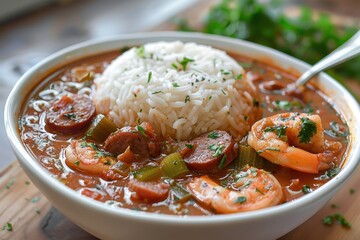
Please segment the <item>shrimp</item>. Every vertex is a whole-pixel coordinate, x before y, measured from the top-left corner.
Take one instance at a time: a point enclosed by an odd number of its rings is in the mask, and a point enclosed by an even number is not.
[[[255,123],[252,127],[248,137],[248,144],[258,152],[263,157],[273,163],[296,170],[308,173],[317,173],[322,170],[332,167],[338,160],[335,154],[341,147],[341,143],[336,142],[330,143],[324,140],[324,130],[322,126],[320,115],[300,113],[281,113],[261,120]]]
[[[65,150],[66,161],[65,161],[67,165],[71,168],[82,172],[91,174],[100,175],[110,170],[110,167],[117,162],[115,158],[99,150],[95,144],[84,141],[79,141],[73,140],[68,146]]]
[[[231,190],[217,184],[206,175],[191,180],[187,185],[193,197],[203,205],[212,208],[218,213],[234,213],[255,210],[276,205],[282,202],[284,194],[280,184],[273,175],[261,169],[247,166],[235,176],[236,181],[234,182],[233,187],[238,190]]]

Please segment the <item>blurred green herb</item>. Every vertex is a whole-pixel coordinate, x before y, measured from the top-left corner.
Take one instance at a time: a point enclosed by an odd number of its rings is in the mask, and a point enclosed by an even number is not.
[[[320,13],[315,17],[313,11],[307,7],[301,7],[301,14],[297,17],[290,17],[285,14],[283,10],[285,1],[277,0],[271,0],[266,3],[262,3],[258,0],[223,0],[210,9],[205,20],[202,31],[206,33],[221,35],[247,40],[271,47],[301,59],[311,64],[315,63],[328,54],[347,40],[358,30],[356,27],[344,26],[338,26],[332,22],[329,15],[324,13]],[[341,65],[328,72],[332,75],[342,84],[342,77],[357,79],[360,83],[360,56]],[[180,21],[179,25],[179,29],[185,31],[196,31],[188,25],[186,21]]]

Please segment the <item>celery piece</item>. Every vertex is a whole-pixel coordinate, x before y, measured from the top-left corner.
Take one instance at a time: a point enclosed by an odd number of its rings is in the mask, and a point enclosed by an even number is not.
[[[175,183],[171,185],[171,189],[176,198],[176,202],[178,202],[182,203],[188,201],[192,196],[189,192],[180,185],[176,183]]]
[[[259,169],[263,169],[267,171],[272,172],[276,169],[276,165],[270,162],[264,158],[259,155],[253,148],[247,145],[241,145],[240,143],[239,148],[239,153],[237,161],[237,165],[238,169],[241,169],[247,165],[258,168]]]
[[[189,172],[188,168],[187,168],[186,164],[179,153],[175,152],[165,157],[160,164],[160,166],[163,172],[166,176],[171,178],[175,178],[183,176]]]
[[[111,169],[112,170],[117,173],[124,177],[125,177],[129,174],[130,170],[130,168],[128,164],[120,161],[116,162],[113,166],[112,164]]]
[[[87,132],[86,136],[96,141],[101,142],[105,141],[109,135],[117,130],[117,127],[109,120],[103,115],[99,113],[93,121]]]
[[[146,166],[134,172],[134,178],[141,181],[149,181],[157,179],[162,176],[162,172],[159,166]]]

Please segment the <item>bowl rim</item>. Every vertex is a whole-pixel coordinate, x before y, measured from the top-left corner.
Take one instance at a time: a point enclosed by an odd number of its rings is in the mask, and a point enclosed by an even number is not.
[[[236,45],[251,48],[255,48],[270,55],[271,58],[288,60],[298,68],[306,69],[311,66],[302,61],[271,48],[247,41],[220,36],[201,33],[175,32],[166,32],[153,32],[124,34],[116,36],[96,39],[82,42],[63,49],[47,57],[34,66],[24,74],[16,84],[9,95],[5,106],[4,117],[5,129],[11,145],[22,166],[28,169],[42,181],[46,182],[47,185],[65,197],[80,204],[84,204],[107,214],[145,221],[154,221],[162,223],[191,225],[204,223],[211,224],[216,224],[220,222],[244,221],[258,218],[271,217],[278,214],[284,213],[309,204],[323,197],[338,187],[348,179],[355,169],[359,162],[360,158],[360,141],[356,146],[352,146],[353,149],[344,168],[332,179],[315,191],[296,200],[271,207],[254,211],[230,214],[224,214],[209,216],[183,216],[144,212],[118,207],[114,208],[103,203],[80,195],[74,190],[66,186],[50,175],[47,169],[41,166],[21,142],[17,126],[17,120],[16,116],[21,115],[19,111],[14,113],[14,109],[20,111],[27,96],[21,97],[23,102],[20,104],[18,109],[15,108],[16,100],[21,92],[24,84],[42,69],[48,62],[55,61],[65,56],[70,53],[91,47],[118,42],[134,40],[145,41],[153,39],[158,39],[158,41],[169,39],[177,39],[188,42],[207,41],[221,42],[225,44]],[[355,113],[354,119],[360,123],[360,106],[347,90],[327,74],[322,73],[321,77],[328,81],[346,97],[347,103]],[[353,136],[360,136],[360,128],[354,128]],[[81,57],[86,57],[90,55],[84,55]]]

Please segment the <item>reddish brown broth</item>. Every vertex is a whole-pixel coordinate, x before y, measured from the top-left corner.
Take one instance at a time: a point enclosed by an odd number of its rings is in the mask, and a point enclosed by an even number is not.
[[[151,204],[133,199],[127,185],[130,176],[120,180],[106,181],[98,177],[71,170],[65,163],[65,157],[64,150],[72,139],[81,139],[86,131],[73,135],[65,135],[48,132],[45,123],[45,115],[44,110],[54,101],[54,97],[60,92],[79,93],[77,92],[87,93],[91,96],[95,89],[91,81],[77,82],[72,82],[74,78],[71,71],[74,67],[83,66],[96,73],[101,73],[111,60],[118,56],[120,52],[112,52],[93,57],[85,58],[68,65],[51,74],[33,91],[25,105],[20,120],[20,133],[26,147],[47,170],[64,184],[84,195],[106,203],[115,207],[123,207],[143,211],[182,215],[210,215],[215,213],[210,209],[205,209],[192,199],[183,203],[178,203],[174,194],[170,191],[168,198],[160,202]],[[269,116],[286,111],[281,109],[275,101],[296,101],[305,107],[291,109],[292,111],[317,113],[321,116],[324,129],[329,129],[331,121],[344,125],[341,117],[316,89],[306,88],[300,100],[288,95],[274,95],[261,93],[259,105],[263,108],[263,117]],[[308,174],[282,167],[277,167],[273,173],[282,185],[287,201],[295,199],[304,195],[302,188],[305,184],[310,187],[312,191],[324,184],[328,179],[323,180],[319,177],[325,173],[313,174]],[[280,81],[287,84],[295,80],[295,76],[271,66],[242,57],[233,55],[245,68],[249,72],[258,77],[254,81],[257,88],[264,82],[272,80]],[[230,174],[234,166],[230,166],[210,176],[220,182]],[[183,187],[192,176],[198,176],[199,174],[194,173],[177,180]],[[339,158],[345,154],[347,146],[347,137],[340,139],[343,145]],[[145,165],[152,160],[148,160],[133,166],[137,169]],[[298,186],[291,186],[291,182],[299,178]],[[334,140],[334,138],[325,134],[325,139]]]

